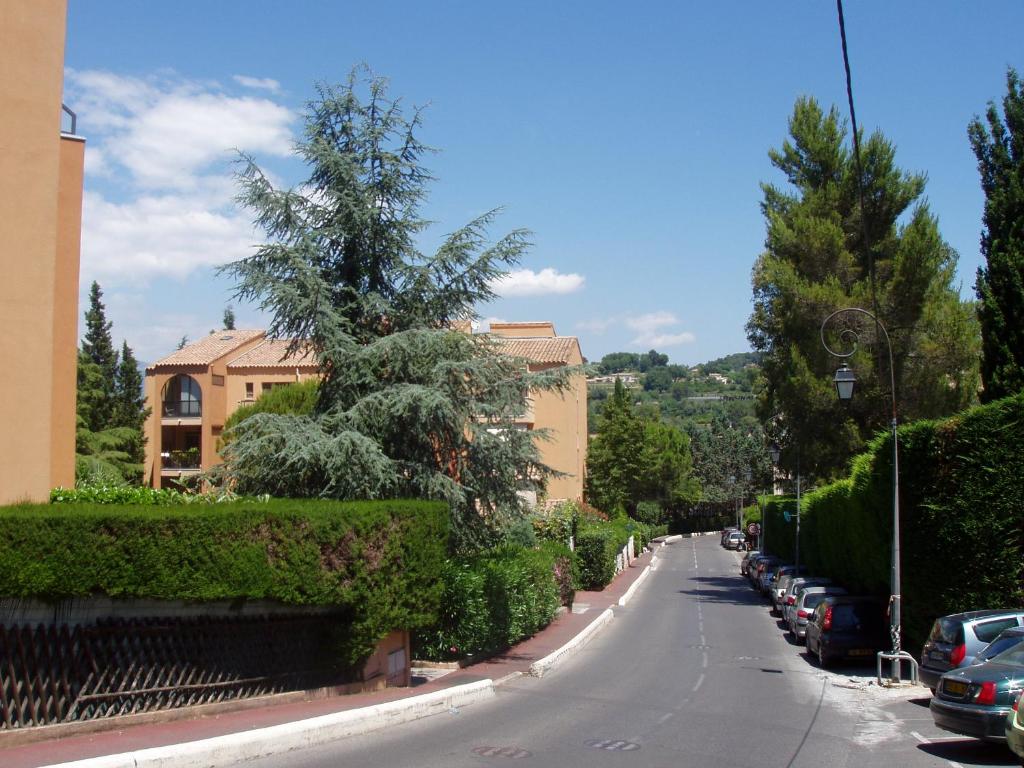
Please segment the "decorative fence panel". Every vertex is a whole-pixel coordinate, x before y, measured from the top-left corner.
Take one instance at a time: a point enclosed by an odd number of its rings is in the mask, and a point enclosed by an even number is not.
[[[302,616],[114,618],[76,625],[60,624],[11,625],[0,627],[0,731],[40,725],[89,720],[346,683],[343,673],[332,661],[331,642],[343,622],[337,615]]]

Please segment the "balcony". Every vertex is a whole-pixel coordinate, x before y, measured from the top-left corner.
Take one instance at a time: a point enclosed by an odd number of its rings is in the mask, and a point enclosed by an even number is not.
[[[201,419],[201,402],[196,400],[189,400],[171,401],[165,400],[162,404],[162,417],[174,419]]]
[[[161,453],[161,468],[162,472],[172,472],[176,473],[184,471],[193,471],[197,472],[201,470],[201,456],[199,448],[191,448],[184,450],[174,450]]]

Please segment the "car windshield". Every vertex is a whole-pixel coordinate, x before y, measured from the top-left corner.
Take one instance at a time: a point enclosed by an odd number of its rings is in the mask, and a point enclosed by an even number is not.
[[[873,628],[880,624],[880,617],[875,607],[867,603],[838,603],[833,606],[832,620],[834,628],[844,629],[860,625]]]
[[[803,604],[804,608],[807,609],[815,608],[827,595],[824,593],[813,593],[809,594],[805,594]]]
[[[1024,667],[1024,644],[1019,644],[990,658],[989,661],[1012,666]]]
[[[998,637],[982,650],[976,657],[977,661],[983,661],[988,660],[1010,649],[1024,641],[1024,635],[1017,634]]]

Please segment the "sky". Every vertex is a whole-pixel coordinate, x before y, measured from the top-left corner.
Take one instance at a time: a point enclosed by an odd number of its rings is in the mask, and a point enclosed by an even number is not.
[[[388,2],[229,0],[69,0],[64,101],[78,116],[78,133],[87,139],[80,302],[83,313],[92,281],[100,283],[116,345],[124,338],[140,360],[150,362],[173,352],[183,335],[195,340],[220,327],[225,306],[232,304],[238,328],[266,328],[268,317],[233,299],[233,283],[215,267],[250,255],[261,239],[250,212],[235,206],[234,157],[245,150],[283,187],[304,182],[304,168],[291,153],[317,82],[341,83],[355,65],[367,64],[408,107],[425,106],[422,140],[440,151],[426,159],[434,178],[421,213],[435,223],[419,243],[428,254],[450,232],[487,210],[503,209],[491,232],[495,239],[514,228],[530,229],[532,248],[498,288],[500,298],[478,309],[482,329],[491,321],[553,321],[558,334],[579,336],[584,356],[595,362],[609,352],[657,350],[688,366],[750,348],[743,329],[752,309],[750,271],[765,242],[760,183],[784,183],[767,158],[769,149],[782,145],[796,98],[810,95],[849,118],[836,5],[826,0],[703,2]],[[963,297],[973,298],[983,199],[966,125],[1005,94],[1007,66],[1024,71],[1024,1],[848,0],[844,8],[858,124],[893,141],[899,166],[928,176],[926,198],[945,238],[960,253],[958,279]]]

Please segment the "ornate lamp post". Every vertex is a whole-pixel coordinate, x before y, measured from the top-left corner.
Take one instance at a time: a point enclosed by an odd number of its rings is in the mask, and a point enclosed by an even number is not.
[[[863,315],[871,319],[884,336],[888,348],[892,407],[891,422],[893,452],[892,460],[893,530],[891,567],[890,630],[893,645],[890,654],[879,653],[879,671],[883,657],[892,662],[892,681],[900,681],[901,666],[900,659],[909,659],[916,675],[916,660],[901,650],[900,538],[898,440],[895,378],[892,345],[886,329],[873,313],[858,307],[850,307],[835,311],[823,320],[820,331],[822,345],[832,355],[845,361],[856,352],[860,337],[853,329],[845,328],[840,333],[840,339],[849,347],[849,351],[837,351],[831,348],[826,340],[825,331],[830,321],[843,314],[852,313]],[[844,362],[834,375],[833,379],[839,398],[845,402],[852,398],[856,377],[852,369]]]

